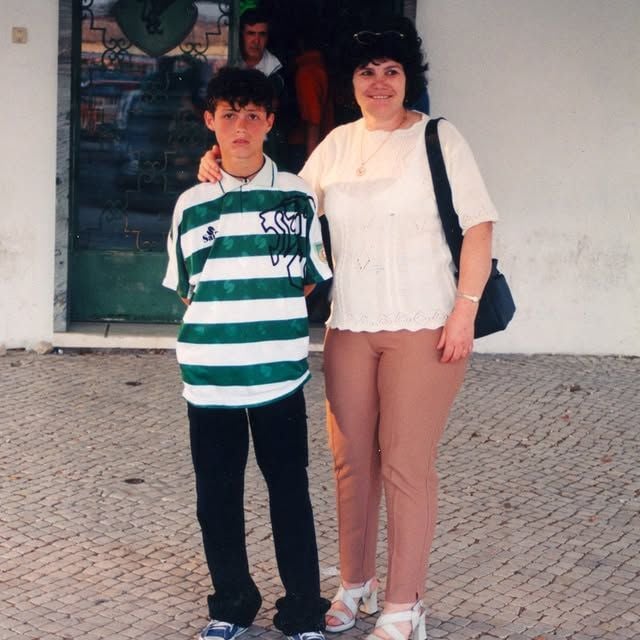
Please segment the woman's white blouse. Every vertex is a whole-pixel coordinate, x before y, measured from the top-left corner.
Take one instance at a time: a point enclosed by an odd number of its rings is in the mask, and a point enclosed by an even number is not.
[[[335,128],[315,150],[300,173],[317,194],[320,212],[326,215],[329,223],[334,267],[334,280],[331,315],[327,323],[328,327],[356,331],[436,329],[444,324],[454,305],[456,287],[453,264],[438,214],[425,147],[424,134],[428,117],[424,116],[409,128],[392,131],[367,131],[362,120]],[[456,128],[447,121],[440,121],[438,130],[454,202],[463,232],[481,222],[498,220],[498,215],[487,191],[470,148]],[[368,158],[363,176],[357,176],[357,167]]]

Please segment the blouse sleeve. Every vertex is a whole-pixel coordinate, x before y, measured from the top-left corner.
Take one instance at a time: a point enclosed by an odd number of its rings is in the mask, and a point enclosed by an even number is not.
[[[498,214],[488,192],[473,154],[467,142],[455,127],[449,122],[444,120],[439,123],[439,133],[445,164],[451,187],[454,206],[459,218],[460,225],[464,233],[471,227],[484,222],[494,222],[499,219]]]

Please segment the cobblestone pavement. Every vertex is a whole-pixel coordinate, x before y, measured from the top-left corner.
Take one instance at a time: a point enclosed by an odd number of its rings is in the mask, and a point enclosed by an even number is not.
[[[427,591],[429,639],[523,639],[619,640],[640,637],[640,426],[639,359],[610,357],[504,356],[475,355],[465,386],[456,403],[440,453],[441,490],[439,523]],[[192,639],[205,621],[205,598],[209,586],[195,517],[193,482],[178,372],[172,352],[69,353],[44,356],[11,351],[0,359],[0,636],[1,640]],[[337,585],[337,552],[331,465],[324,434],[321,353],[310,356],[315,379],[306,387],[310,421],[312,495],[317,523],[324,594],[331,597]],[[246,511],[250,558],[265,601],[249,637],[281,638],[271,625],[273,605],[280,592],[270,534],[264,484],[252,460],[248,471]],[[363,638],[376,619],[364,616],[343,638]],[[384,581],[386,558],[381,530],[379,564],[380,576]]]

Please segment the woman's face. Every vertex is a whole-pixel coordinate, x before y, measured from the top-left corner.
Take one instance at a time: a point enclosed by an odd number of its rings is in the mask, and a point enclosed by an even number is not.
[[[403,105],[406,93],[406,76],[402,65],[398,62],[388,59],[381,59],[369,63],[356,69],[353,75],[353,84],[355,99],[364,114],[376,117],[392,117],[404,109]]]

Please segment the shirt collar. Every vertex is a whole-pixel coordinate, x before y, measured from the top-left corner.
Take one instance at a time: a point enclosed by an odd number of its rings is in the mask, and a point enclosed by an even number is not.
[[[261,61],[254,67],[256,68],[264,73],[268,76],[280,70],[282,66],[279,59],[274,55],[267,49],[265,49]]]
[[[276,165],[268,156],[264,155],[264,165],[252,179],[248,181],[234,177],[222,170],[222,177],[219,184],[224,193],[244,188],[252,189],[270,187],[274,187],[277,173],[277,169]]]
[[[262,58],[253,68],[263,72],[265,75],[269,76],[282,68],[282,65],[279,59],[267,49],[264,49]],[[240,66],[248,68],[247,63],[243,60]]]

